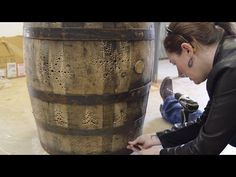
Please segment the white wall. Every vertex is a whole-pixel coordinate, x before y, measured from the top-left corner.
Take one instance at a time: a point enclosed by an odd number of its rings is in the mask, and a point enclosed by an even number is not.
[[[5,36],[10,36],[23,35],[23,22],[0,22],[0,37]]]

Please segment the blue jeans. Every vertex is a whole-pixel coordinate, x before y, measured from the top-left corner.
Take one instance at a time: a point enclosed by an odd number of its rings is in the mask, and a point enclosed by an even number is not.
[[[172,96],[168,96],[164,101],[163,105],[161,105],[160,109],[162,117],[166,120],[172,124],[181,123],[182,121],[182,116],[181,111],[182,107],[177,100],[177,99],[173,98],[175,97],[171,95]],[[188,121],[192,121],[197,119],[198,118],[202,115],[202,112],[199,110],[198,110],[194,112],[189,114]]]

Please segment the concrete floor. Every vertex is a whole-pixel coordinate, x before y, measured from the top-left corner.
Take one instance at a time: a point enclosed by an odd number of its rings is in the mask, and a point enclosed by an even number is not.
[[[38,137],[37,130],[32,112],[31,105],[26,85],[26,78],[26,77],[8,80],[4,83],[0,82],[0,135],[0,154],[36,154],[45,155],[47,154],[43,149],[40,144]],[[208,98],[207,93],[205,89],[205,82],[199,85],[196,85],[191,81],[187,78],[177,78],[177,72],[176,67],[169,63],[168,60],[161,60],[158,65],[158,82],[152,85],[149,97],[143,132],[145,133],[149,133],[163,130],[171,127],[171,125],[164,120],[163,120],[159,111],[159,106],[162,102],[159,92],[160,83],[164,77],[169,76],[173,79],[173,84],[174,92],[179,92],[187,94],[198,102],[200,106],[200,110],[203,110],[207,102]],[[236,148],[228,145],[221,154],[236,154]]]

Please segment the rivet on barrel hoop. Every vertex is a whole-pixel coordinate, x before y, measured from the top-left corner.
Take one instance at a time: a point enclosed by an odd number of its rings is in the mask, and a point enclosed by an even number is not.
[[[144,37],[144,33],[142,32],[135,32],[136,37],[143,38]]]

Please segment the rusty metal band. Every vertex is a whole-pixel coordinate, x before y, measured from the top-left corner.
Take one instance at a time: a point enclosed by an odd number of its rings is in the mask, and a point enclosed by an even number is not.
[[[127,41],[132,40],[130,41],[149,40],[154,40],[155,36],[154,30],[148,29],[93,29],[71,28],[47,28],[31,27],[28,27],[24,28],[24,37],[29,38],[47,40],[58,40],[62,41],[64,40],[68,41],[73,40],[71,41],[84,40],[100,40],[98,41],[105,40],[112,40],[119,41],[123,40]]]
[[[82,155],[84,154],[69,152],[61,151],[61,150],[53,148],[54,147],[49,147],[49,146],[40,141],[41,145],[42,145],[43,149],[51,155],[70,155],[74,154],[78,155]],[[96,155],[128,155],[132,153],[133,151],[125,148],[123,149],[111,152],[104,152],[96,153]],[[90,153],[86,154],[87,155],[95,155],[94,153],[92,154],[88,154]]]
[[[55,94],[55,93],[38,90],[30,86],[28,86],[28,88],[30,96],[34,97],[43,101],[51,103],[64,104],[75,105],[73,104],[80,105],[104,105],[121,102],[128,101],[132,102],[133,101],[137,101],[141,98],[149,94],[149,90],[150,88],[151,82],[150,82],[145,85],[136,89],[131,90],[128,92],[119,93],[115,94],[93,95],[92,94],[88,95],[73,95],[69,94],[67,95]]]
[[[122,134],[128,133],[131,129],[138,127],[143,123],[145,116],[144,114],[143,116],[135,120],[125,122],[125,124],[121,126],[117,127],[106,128],[102,129],[87,129],[69,128],[49,124],[41,120],[37,119],[35,119],[37,126],[46,131],[52,132],[58,134],[74,136],[101,136],[105,135]]]

